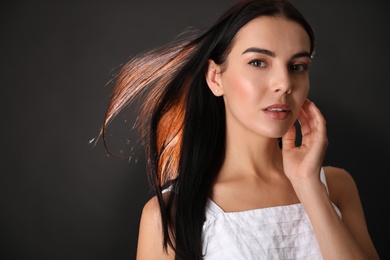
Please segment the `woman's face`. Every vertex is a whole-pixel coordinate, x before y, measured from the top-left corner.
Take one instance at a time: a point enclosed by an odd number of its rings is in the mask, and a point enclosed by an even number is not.
[[[259,17],[246,24],[237,34],[230,53],[227,58],[227,64],[218,76],[220,89],[218,93],[223,95],[226,108],[226,118],[228,126],[228,131],[233,131],[239,134],[244,134],[248,131],[267,137],[276,138],[283,136],[298,117],[301,108],[307,96],[309,88],[309,75],[308,70],[310,62],[310,41],[308,35],[300,24],[280,17]]]

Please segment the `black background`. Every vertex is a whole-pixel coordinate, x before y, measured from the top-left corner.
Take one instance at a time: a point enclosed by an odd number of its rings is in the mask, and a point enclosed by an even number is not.
[[[118,1],[4,1],[0,3],[0,32],[1,136],[0,223],[1,246],[1,259],[135,259],[138,225],[143,204],[153,195],[147,183],[142,145],[136,141],[136,133],[130,130],[133,114],[122,114],[110,128],[110,148],[126,156],[131,155],[131,159],[117,159],[107,156],[101,141],[94,148],[93,143],[103,119],[112,85],[109,81],[119,66],[135,54],[171,41],[187,27],[192,26],[201,30],[212,24],[217,18],[234,0],[208,1],[204,0]],[[388,169],[390,138],[389,101],[389,45],[389,4],[385,1],[365,1],[361,0],[331,1],[293,0],[295,4],[305,15],[316,31],[318,43],[316,56],[311,71],[311,92],[309,96],[322,111],[327,121],[330,143],[324,164],[343,167],[352,174],[358,185],[370,233],[382,259],[390,259],[390,255],[385,237],[389,232],[389,200]]]

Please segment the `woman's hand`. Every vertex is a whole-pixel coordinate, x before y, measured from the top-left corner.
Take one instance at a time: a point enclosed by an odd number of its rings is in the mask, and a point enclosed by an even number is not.
[[[326,131],[326,122],[319,109],[311,101],[306,100],[303,105],[300,113],[298,119],[301,127],[302,137],[301,145],[297,147],[295,144],[296,134],[296,129],[294,123],[282,139],[282,145],[283,163],[285,174],[289,178],[293,185],[298,181],[316,178],[319,180],[319,175],[322,165],[328,143]]]
[[[326,122],[318,108],[307,99],[302,107],[298,120],[301,126],[302,138],[301,146],[295,147],[296,131],[294,124],[282,138],[282,148],[284,172],[289,179],[310,220],[324,259],[380,259],[371,240],[365,223],[364,214],[356,186],[351,176],[344,170],[337,168],[327,168],[327,176],[332,183],[332,191],[333,197],[337,198],[338,206],[342,214],[342,221],[336,211],[328,193],[320,179],[320,172],[328,143],[326,131]]]

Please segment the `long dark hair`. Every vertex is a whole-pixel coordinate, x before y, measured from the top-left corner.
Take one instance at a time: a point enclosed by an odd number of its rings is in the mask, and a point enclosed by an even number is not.
[[[305,29],[309,36],[311,44],[311,54],[314,53],[315,40],[313,31],[309,24],[297,9],[288,0],[244,0],[237,3],[224,13],[209,30],[199,35],[193,35],[135,57],[124,65],[116,79],[110,102],[100,134],[105,142],[105,130],[113,118],[126,106],[137,99],[141,102],[141,112],[136,123],[145,141],[148,166],[148,177],[151,185],[156,193],[160,206],[163,231],[163,246],[165,251],[169,245],[175,252],[176,259],[202,259],[202,228],[205,217],[205,208],[212,185],[224,161],[225,149],[225,109],[223,99],[212,94],[207,85],[205,75],[209,58],[219,65],[224,65],[238,31],[251,20],[260,16],[278,16],[297,22]],[[168,185],[171,192],[163,193],[163,189]]]

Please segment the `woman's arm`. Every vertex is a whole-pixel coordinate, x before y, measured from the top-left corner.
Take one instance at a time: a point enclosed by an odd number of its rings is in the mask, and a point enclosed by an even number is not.
[[[299,199],[303,205],[309,217],[320,248],[324,259],[339,260],[379,259],[379,258],[368,234],[361,204],[355,184],[349,174],[341,170],[333,169],[340,175],[334,178],[330,177],[332,192],[343,215],[343,219],[340,219],[335,210],[325,186],[321,181],[319,175],[325,153],[328,143],[326,131],[326,122],[321,113],[315,105],[307,100],[303,106],[298,119],[301,125],[302,137],[302,143],[300,147],[295,146],[295,129],[294,125],[282,138],[283,162],[285,174],[289,179]]]
[[[331,181],[333,186],[336,180],[343,189],[338,191],[337,205],[342,213],[342,219],[337,215],[329,196],[324,185],[320,183],[305,181],[299,184],[299,197],[310,219],[324,259],[340,259],[345,260],[349,259],[353,260],[364,259],[380,259],[373,245],[370,237],[368,233],[362,208],[354,181],[348,173],[339,169],[332,169],[332,171],[338,172],[339,176]],[[334,188],[329,192],[334,193]]]
[[[161,223],[161,218],[159,206],[158,202],[157,197],[153,197],[146,203],[143,209],[141,217],[139,233],[137,251],[137,260],[154,260],[159,259],[163,260],[168,259],[174,259],[174,253],[172,249],[168,247],[168,253],[163,250],[163,235]]]

